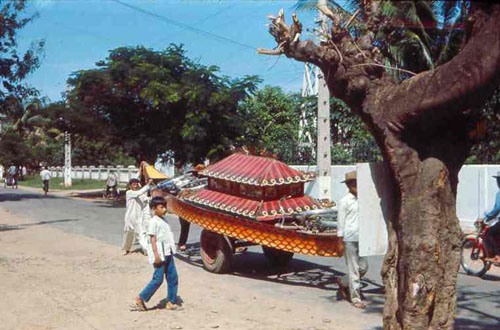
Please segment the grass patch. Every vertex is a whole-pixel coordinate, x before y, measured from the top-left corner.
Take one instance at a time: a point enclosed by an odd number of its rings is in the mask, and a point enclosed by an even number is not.
[[[85,179],[72,179],[72,187],[64,187],[64,178],[52,178],[50,181],[49,190],[71,190],[104,189],[105,185],[105,181],[97,180]],[[27,176],[24,181],[19,181],[19,186],[24,186],[38,188],[43,188],[43,183],[41,178],[38,174],[33,176]]]

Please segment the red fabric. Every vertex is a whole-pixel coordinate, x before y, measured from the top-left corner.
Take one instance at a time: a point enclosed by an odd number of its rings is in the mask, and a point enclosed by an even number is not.
[[[308,210],[321,208],[315,200],[308,196],[295,197],[286,199],[282,201],[277,200],[265,202],[261,202],[235,196],[207,189],[202,189],[191,195],[184,198],[196,204],[202,205],[225,211],[230,213],[260,220],[267,220],[279,218],[283,215],[279,205],[281,205],[287,215],[290,215]]]
[[[285,164],[275,159],[262,157],[245,155],[236,153],[214,164],[209,166],[198,174],[202,175],[241,183],[246,183],[258,186],[268,186],[288,184],[309,181],[310,177],[306,174],[297,170],[291,168]]]

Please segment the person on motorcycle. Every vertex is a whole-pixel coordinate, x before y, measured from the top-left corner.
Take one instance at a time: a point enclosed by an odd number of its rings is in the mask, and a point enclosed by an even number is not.
[[[489,212],[485,213],[485,221],[490,227],[486,237],[487,246],[489,246],[492,252],[491,254],[492,258],[486,258],[486,260],[496,263],[500,262],[500,247],[495,245],[495,238],[500,235],[500,221],[499,217],[500,211],[500,191],[498,191],[496,195],[495,202],[493,209]],[[496,174],[498,175],[492,176],[496,179],[498,187],[500,188],[500,171]]]
[[[116,174],[112,171],[111,171],[108,176],[107,180],[106,181],[106,196],[110,196],[110,192],[111,194],[112,192],[113,196],[117,196],[117,186],[118,180]]]

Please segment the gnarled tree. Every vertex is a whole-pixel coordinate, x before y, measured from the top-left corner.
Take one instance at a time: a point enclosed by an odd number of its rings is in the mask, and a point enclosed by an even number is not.
[[[456,213],[456,196],[458,173],[468,154],[471,146],[468,133],[472,109],[481,105],[500,81],[500,4],[471,2],[466,23],[466,36],[460,52],[446,63],[400,82],[391,77],[375,36],[378,28],[387,23],[380,8],[386,1],[363,0],[363,11],[350,18],[343,12],[324,7],[319,9],[333,22],[324,42],[317,44],[310,40],[300,40],[301,25],[295,15],[291,24],[287,24],[281,11],[277,17],[271,17],[270,32],[278,44],[275,50],[259,50],[262,54],[283,55],[300,61],[313,63],[321,69],[332,96],[344,100],[355,114],[360,116],[374,136],[392,173],[396,194],[396,211],[388,222],[389,246],[382,272],[386,293],[386,302],[384,312],[384,328],[389,329],[451,329],[456,311],[456,281],[460,258],[460,228]],[[362,20],[365,28],[356,30],[356,34],[350,33],[349,26],[354,20]]]

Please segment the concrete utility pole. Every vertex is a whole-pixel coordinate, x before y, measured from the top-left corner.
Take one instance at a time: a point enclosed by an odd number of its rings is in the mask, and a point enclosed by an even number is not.
[[[71,187],[72,185],[71,170],[71,134],[66,131],[64,133],[64,147],[65,151],[64,172],[64,186],[67,187]]]
[[[301,115],[299,123],[299,132],[298,137],[300,152],[303,157],[306,153],[307,149],[313,158],[316,158],[316,149],[313,144],[312,131],[317,129],[316,120],[312,118],[312,122],[309,122],[306,114],[306,101],[301,106]],[[314,96],[318,96],[317,76],[317,72],[319,69],[311,63],[304,63],[304,74],[302,88],[302,97]]]
[[[318,180],[319,190],[319,199],[331,199],[331,152],[330,147],[331,143],[330,136],[330,114],[329,91],[322,72],[319,72],[317,77],[318,89],[318,104],[317,139],[317,163],[319,174]],[[319,11],[318,14],[320,29],[319,41],[324,41],[323,35],[327,34],[328,28],[326,16]],[[318,0],[318,6],[326,6],[326,0]]]

